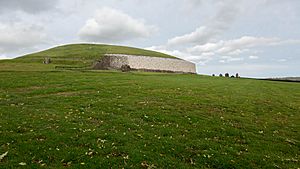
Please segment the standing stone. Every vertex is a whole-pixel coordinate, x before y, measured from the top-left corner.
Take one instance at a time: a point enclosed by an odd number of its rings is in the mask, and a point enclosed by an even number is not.
[[[51,63],[51,59],[49,58],[44,58],[44,59],[43,63],[46,64],[50,64]]]

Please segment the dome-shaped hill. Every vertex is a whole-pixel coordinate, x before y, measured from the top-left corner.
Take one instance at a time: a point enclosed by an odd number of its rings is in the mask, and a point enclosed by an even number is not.
[[[37,62],[41,63],[46,58],[51,58],[52,63],[56,64],[71,65],[75,66],[76,65],[83,65],[87,66],[92,64],[96,60],[100,59],[106,54],[118,54],[137,55],[141,55],[155,57],[170,58],[174,58],[176,57],[165,54],[153,51],[136,48],[131,47],[119,46],[110,45],[96,44],[68,44],[70,45],[65,45],[52,48],[42,51],[35,53],[29,54],[15,59],[17,60],[27,62]]]

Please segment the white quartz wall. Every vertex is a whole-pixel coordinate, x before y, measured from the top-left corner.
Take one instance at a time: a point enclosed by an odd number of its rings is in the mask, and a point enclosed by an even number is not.
[[[168,71],[179,72],[192,73],[196,73],[196,69],[194,63],[179,59],[155,57],[143,56],[132,55],[114,54],[106,54],[106,56],[110,56],[111,58],[110,66],[114,68],[119,68],[123,65],[126,64],[130,66],[131,68],[136,69],[145,69],[149,70]]]

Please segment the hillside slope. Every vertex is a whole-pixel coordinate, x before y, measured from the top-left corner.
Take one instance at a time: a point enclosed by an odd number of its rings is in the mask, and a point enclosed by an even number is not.
[[[95,60],[99,60],[105,54],[121,54],[138,55],[142,55],[155,57],[172,58],[176,57],[165,54],[153,51],[136,48],[131,47],[119,46],[110,45],[96,44],[72,44],[66,45],[56,47],[46,50],[35,53],[30,54],[17,58],[16,57],[16,61],[24,62],[37,63],[41,63],[46,57],[51,58],[53,64],[69,65],[76,66],[84,65],[88,66],[92,64]]]
[[[300,136],[300,83],[279,82],[237,78],[211,77],[207,76],[136,72],[130,72],[124,73],[115,71],[70,69],[66,70],[57,69],[53,71],[55,65],[80,65],[85,61],[89,61],[98,58],[98,52],[107,53],[127,50],[128,54],[138,54],[147,55],[147,51],[121,47],[97,46],[97,52],[85,45],[67,45],[12,60],[0,60],[0,168],[41,168],[162,168],[299,168]],[[42,64],[42,59],[47,56],[54,59],[54,64]],[[165,55],[156,52],[156,56]],[[69,47],[75,51],[70,52]],[[85,49],[79,50],[80,46]]]

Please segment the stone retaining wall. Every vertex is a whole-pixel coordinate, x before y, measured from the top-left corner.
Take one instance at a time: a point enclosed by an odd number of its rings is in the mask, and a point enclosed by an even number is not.
[[[159,57],[141,56],[134,55],[114,54],[106,54],[102,59],[102,60],[95,64],[94,67],[96,69],[120,69],[122,65],[128,65],[133,69],[141,70],[154,71],[179,72],[186,73],[196,73],[196,71],[195,64],[184,60],[173,58],[163,58]]]

